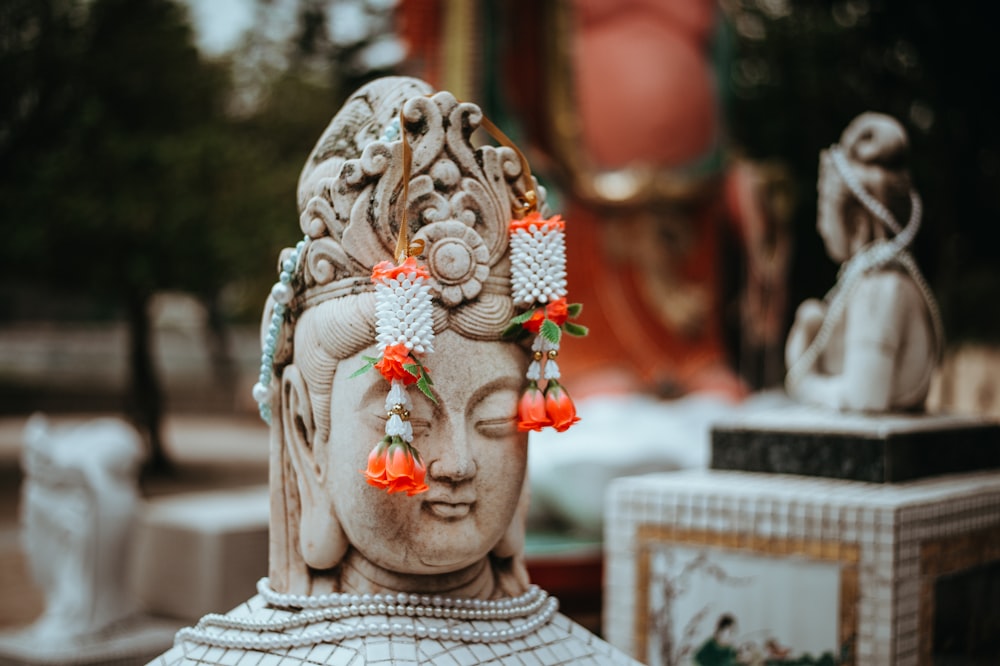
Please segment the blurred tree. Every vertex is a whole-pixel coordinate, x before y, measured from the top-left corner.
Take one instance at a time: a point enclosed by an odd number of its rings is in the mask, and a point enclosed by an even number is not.
[[[974,338],[1000,341],[1000,311],[982,307],[1000,296],[1000,278],[995,270],[1000,242],[1000,202],[995,194],[1000,178],[1000,90],[1000,61],[988,51],[993,36],[992,3],[981,0],[957,4],[923,0],[722,0],[736,32],[737,54],[727,86],[733,93],[731,127],[734,140],[754,158],[779,158],[793,168],[800,195],[796,216],[797,238],[791,306],[806,296],[820,295],[833,281],[834,265],[826,260],[819,237],[814,230],[816,203],[815,187],[819,150],[833,144],[852,118],[867,109],[887,113],[904,122],[911,137],[913,179],[925,202],[924,226],[917,238],[915,252],[938,295],[951,341]]]
[[[231,96],[228,62],[205,62],[194,47],[186,10],[173,0],[6,0],[0,4],[0,78],[5,89],[0,96],[0,219],[4,219],[5,243],[0,244],[0,278],[50,285],[56,289],[116,303],[126,315],[130,332],[130,376],[125,409],[148,438],[152,468],[168,467],[160,436],[164,397],[153,361],[149,304],[156,290],[179,289],[195,293],[208,304],[222,374],[228,376],[218,296],[226,285],[245,284],[257,311],[275,277],[277,250],[297,240],[294,191],[299,168],[333,107],[328,90],[284,74],[254,113],[235,118],[225,113]]]
[[[151,352],[149,302],[157,289],[190,287],[210,292],[219,285],[221,266],[211,257],[215,238],[209,211],[213,202],[209,187],[220,156],[212,130],[219,118],[225,93],[224,71],[200,61],[183,8],[168,0],[48,0],[6,4],[3,25],[3,61],[15,74],[15,87],[3,109],[5,134],[0,156],[3,216],[10,225],[12,243],[4,254],[4,267],[22,279],[51,283],[62,289],[80,289],[117,302],[124,310],[130,329],[129,356],[130,378],[125,410],[147,435],[153,468],[167,466],[161,440],[162,394]]]

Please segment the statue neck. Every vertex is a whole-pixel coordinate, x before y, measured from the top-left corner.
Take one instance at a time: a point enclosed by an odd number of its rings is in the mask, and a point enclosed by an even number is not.
[[[492,569],[487,558],[458,571],[442,574],[405,574],[388,570],[367,559],[352,547],[341,564],[340,581],[340,591],[344,593],[368,594],[385,593],[404,593],[437,594],[454,597],[489,599],[497,595],[498,590]]]

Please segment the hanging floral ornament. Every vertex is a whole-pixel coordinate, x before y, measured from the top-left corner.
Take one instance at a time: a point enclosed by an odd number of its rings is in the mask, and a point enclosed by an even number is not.
[[[426,470],[419,452],[412,444],[414,438],[410,417],[412,406],[407,387],[413,384],[431,400],[436,402],[432,389],[432,381],[422,359],[424,355],[433,351],[433,330],[430,274],[427,267],[418,263],[416,257],[424,249],[421,242],[410,244],[407,237],[408,227],[405,214],[408,191],[410,152],[405,136],[402,141],[403,169],[402,215],[395,254],[396,261],[382,261],[373,268],[371,278],[375,288],[376,312],[376,345],[379,357],[364,357],[366,365],[353,374],[358,375],[374,367],[390,384],[385,403],[386,415],[385,435],[375,446],[369,455],[367,469],[362,471],[368,483],[389,493],[404,492],[411,496],[429,490],[425,480]]]
[[[563,332],[579,336],[586,335],[586,328],[568,320],[581,314],[582,304],[567,304],[566,262],[564,233],[565,223],[559,215],[545,219],[536,210],[510,222],[511,271],[512,293],[515,307],[525,307],[525,311],[512,319],[504,335],[511,337],[535,336],[532,345],[533,356],[526,374],[529,383],[519,403],[518,430],[539,430],[550,426],[561,432],[579,421],[572,400],[559,382],[561,376],[557,358]],[[545,390],[539,389],[539,382],[545,382]]]

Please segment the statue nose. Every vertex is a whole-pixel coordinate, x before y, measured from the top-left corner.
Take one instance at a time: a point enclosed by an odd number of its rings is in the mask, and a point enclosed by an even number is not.
[[[428,464],[427,471],[431,478],[440,481],[455,483],[472,479],[477,474],[477,465],[467,443],[463,441],[449,441],[441,446],[437,454]]]

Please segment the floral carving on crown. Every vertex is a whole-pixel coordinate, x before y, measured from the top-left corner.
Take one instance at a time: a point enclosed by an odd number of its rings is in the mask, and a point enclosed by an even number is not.
[[[381,96],[370,93],[348,102],[326,131],[300,180],[300,225],[306,236],[298,308],[309,307],[327,299],[370,289],[371,266],[392,257],[401,219],[408,221],[410,239],[423,246],[421,253],[431,274],[432,293],[437,302],[451,310],[488,292],[503,297],[504,309],[511,312],[507,221],[524,194],[521,163],[515,151],[506,147],[474,147],[470,139],[484,118],[478,105],[459,101],[448,91],[427,95],[422,83],[412,79],[390,79],[398,86]],[[412,152],[407,202],[402,202],[402,138],[408,139]],[[394,120],[402,109],[401,137],[392,139]],[[544,191],[539,202],[544,209]]]

